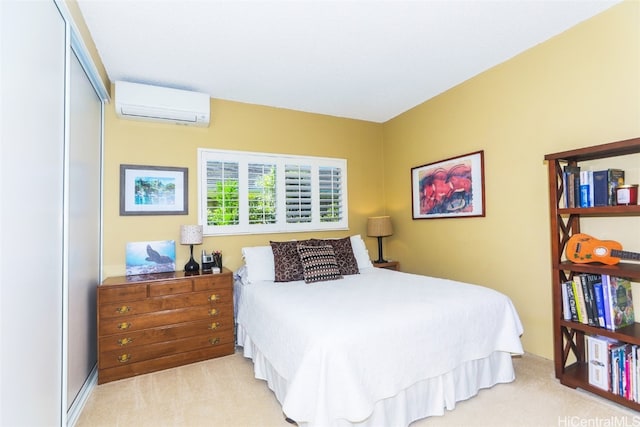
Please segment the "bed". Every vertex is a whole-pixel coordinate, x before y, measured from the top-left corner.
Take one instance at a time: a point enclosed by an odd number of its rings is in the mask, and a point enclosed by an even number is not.
[[[417,275],[373,267],[360,236],[348,237],[358,274],[345,274],[336,279],[308,283],[303,280],[275,281],[273,271],[279,269],[274,247],[243,248],[245,264],[237,273],[234,286],[236,314],[237,345],[243,348],[243,355],[253,360],[255,377],[266,381],[280,403],[285,415],[301,426],[406,426],[418,419],[441,414],[454,408],[456,403],[476,395],[480,389],[515,379],[511,356],[523,352],[520,339],[523,329],[516,310],[508,297],[489,288],[438,278]]]

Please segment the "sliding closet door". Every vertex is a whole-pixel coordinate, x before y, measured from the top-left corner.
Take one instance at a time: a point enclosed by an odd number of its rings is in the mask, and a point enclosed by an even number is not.
[[[48,426],[61,424],[62,418],[62,346],[63,208],[65,75],[65,24],[53,2],[0,0],[0,67],[0,112],[2,119],[0,130],[0,326],[0,426]]]
[[[80,63],[74,53],[71,57],[70,72],[70,102],[68,188],[69,218],[68,223],[69,237],[67,311],[68,315],[67,336],[67,410],[71,407],[78,393],[89,376],[97,360],[96,337],[96,287],[100,281],[101,177],[102,103]]]

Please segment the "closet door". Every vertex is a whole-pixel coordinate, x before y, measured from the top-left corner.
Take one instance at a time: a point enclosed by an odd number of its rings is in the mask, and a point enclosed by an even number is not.
[[[65,73],[65,24],[53,2],[0,0],[0,67],[0,112],[2,116],[0,130],[0,303],[0,426],[44,426],[59,425],[62,420],[62,346],[63,208]]]
[[[69,155],[68,194],[69,214],[68,225],[69,234],[67,311],[68,315],[66,344],[67,350],[67,410],[71,407],[97,361],[96,326],[96,287],[100,281],[101,192],[102,103],[77,57],[71,54],[70,73]]]

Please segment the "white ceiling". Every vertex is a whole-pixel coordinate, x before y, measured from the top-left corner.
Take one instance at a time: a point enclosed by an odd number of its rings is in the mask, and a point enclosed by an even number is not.
[[[77,0],[111,81],[125,80],[204,92],[215,98],[378,122],[386,121],[472,77],[548,39],[621,1],[617,0],[518,0],[342,1],[312,0],[282,1]]]

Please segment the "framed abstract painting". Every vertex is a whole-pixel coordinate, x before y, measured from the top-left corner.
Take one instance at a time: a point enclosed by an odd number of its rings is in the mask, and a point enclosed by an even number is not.
[[[484,151],[479,151],[435,162],[411,168],[412,196],[412,211],[413,219],[425,219],[485,216],[484,175]]]

